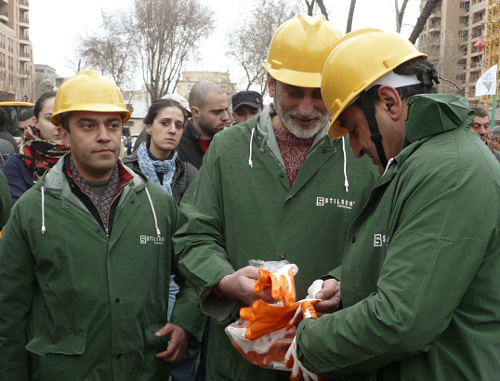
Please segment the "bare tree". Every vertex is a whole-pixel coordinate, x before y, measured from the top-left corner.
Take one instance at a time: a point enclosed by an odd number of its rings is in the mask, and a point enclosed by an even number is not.
[[[427,0],[427,1],[420,14],[418,18],[414,28],[409,38],[410,42],[414,44],[422,31],[432,11],[442,0]]]
[[[113,79],[118,87],[133,88],[133,80],[137,67],[137,61],[133,41],[127,33],[123,23],[124,16],[122,13],[112,14],[107,14],[101,10],[102,24],[97,30],[85,37],[79,36],[78,39],[79,43],[76,49],[79,70],[81,65],[85,68],[95,69],[104,75],[109,76]]]
[[[133,38],[140,57],[142,68],[143,79],[147,90],[152,100],[158,99],[166,93],[173,91],[178,80],[183,63],[188,59],[188,55],[196,51],[199,41],[210,34],[214,26],[214,19],[213,12],[208,8],[200,4],[199,0],[134,0],[132,8],[132,16],[127,26],[129,33]]]
[[[352,24],[354,13],[356,2],[356,0],[351,0],[350,5],[348,16],[347,24],[346,29],[346,33],[349,33],[352,29]]]
[[[396,23],[396,24],[396,32],[400,33],[401,31],[402,23],[407,5],[408,4],[408,0],[403,0],[403,2],[400,9],[397,1],[399,0],[395,0]]]
[[[325,16],[326,20],[329,20],[328,13],[324,4],[324,0],[310,0],[312,1],[305,0],[305,1],[307,8],[307,13],[309,16],[313,16],[314,9],[314,5],[317,4],[321,12],[321,14]]]
[[[295,16],[299,11],[298,2],[291,2],[287,0],[259,0],[258,5],[254,7],[251,15],[233,29],[228,31],[227,37],[230,48],[227,54],[234,59],[244,72],[245,81],[245,86],[247,90],[252,86],[259,86],[261,94],[264,96],[267,92],[266,70],[264,69],[263,64],[266,59],[270,43],[275,32],[280,25],[287,20]]]

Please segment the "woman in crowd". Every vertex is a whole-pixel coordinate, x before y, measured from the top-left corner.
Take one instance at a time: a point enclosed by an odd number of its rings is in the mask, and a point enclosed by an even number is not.
[[[178,204],[197,171],[195,167],[188,163],[180,160],[175,150],[183,133],[185,117],[183,107],[176,101],[169,99],[159,99],[153,103],[143,121],[146,129],[146,140],[141,143],[136,151],[122,159],[123,163],[131,168],[142,172],[148,180],[160,186],[172,195]],[[174,381],[187,381],[195,379],[195,369],[199,351],[188,350],[180,362],[171,364],[170,373]],[[175,300],[179,288],[171,275],[170,284],[169,319]]]
[[[184,124],[184,114],[182,106],[178,102],[168,99],[161,99],[154,102],[149,109],[148,113],[144,119],[147,134],[146,140],[141,143],[136,151],[130,155],[123,158],[123,163],[131,168],[141,172],[152,182],[160,186],[173,195],[178,205],[197,170],[190,164],[179,159],[175,150],[182,136]]]
[[[34,114],[35,120],[34,124],[27,127],[25,133],[23,151],[17,155],[12,155],[5,163],[4,172],[8,182],[13,204],[18,200],[20,196],[32,186],[48,169],[52,168],[63,155],[69,151],[69,147],[63,145],[59,132],[59,128],[52,124],[50,120],[54,108],[55,92],[47,92],[40,96],[34,106]]]

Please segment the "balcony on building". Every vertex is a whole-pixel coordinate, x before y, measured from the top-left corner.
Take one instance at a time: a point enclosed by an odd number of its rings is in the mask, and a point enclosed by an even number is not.
[[[0,22],[7,23],[8,23],[9,20],[8,15],[8,11],[4,10],[1,10],[0,8]]]
[[[439,21],[434,21],[430,23],[428,29],[429,32],[439,32],[441,27],[441,22]]]
[[[31,77],[31,72],[26,70],[24,71],[20,71],[18,74],[18,76],[19,78],[28,79]]]
[[[28,33],[22,33],[20,34],[19,35],[19,43],[22,45],[30,45],[29,37]]]
[[[480,38],[481,37],[485,35],[485,31],[484,24],[472,28],[472,39]]]
[[[19,0],[18,3],[19,7],[22,9],[29,10],[29,0]]]
[[[482,70],[483,66],[482,56],[472,56],[470,62],[470,66],[469,66],[471,71],[478,71]]]
[[[440,19],[441,17],[441,8],[439,7],[435,7],[432,11],[430,15],[429,16],[429,20],[431,21],[435,19]]]
[[[472,22],[473,26],[482,25],[484,25],[486,20],[486,16],[484,10],[482,10],[482,11],[474,13],[472,18]]]
[[[25,53],[20,53],[19,58],[20,61],[23,62],[31,62],[31,55],[28,53],[23,52]]]
[[[19,20],[19,25],[21,26],[25,26],[23,27],[29,28],[29,18],[26,14],[24,17],[20,17]]]

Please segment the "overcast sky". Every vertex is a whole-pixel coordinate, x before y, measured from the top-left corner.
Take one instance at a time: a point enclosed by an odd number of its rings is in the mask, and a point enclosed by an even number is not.
[[[129,7],[133,0],[90,0],[80,1],[58,0],[30,0],[30,39],[33,43],[34,59],[35,64],[46,64],[56,69],[57,73],[62,76],[73,76],[76,65],[69,62],[74,60],[74,48],[78,33],[84,35],[97,27],[101,21],[100,12],[102,8],[108,11],[116,9]],[[217,21],[217,28],[214,34],[203,42],[201,46],[199,64],[187,64],[185,70],[201,69],[211,71],[231,72],[226,55],[226,29],[235,24],[240,17],[244,17],[244,11],[258,0],[199,0],[214,10]],[[388,30],[395,31],[394,0],[357,0],[353,28],[372,27]],[[344,34],[350,0],[325,0],[325,4],[329,7],[330,21]],[[421,0],[410,0],[409,9],[404,20],[405,24],[414,25],[418,14],[418,6]],[[409,36],[412,27],[406,25],[401,32]]]

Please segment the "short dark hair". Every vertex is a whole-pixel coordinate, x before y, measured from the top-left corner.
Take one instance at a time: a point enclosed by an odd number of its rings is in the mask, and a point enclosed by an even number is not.
[[[500,140],[500,126],[495,126],[491,131],[491,139],[493,140],[497,138],[499,138]]]
[[[184,109],[179,102],[171,99],[163,98],[164,99],[159,99],[153,102],[149,108],[148,112],[143,121],[144,125],[148,125],[153,123],[159,112],[161,110],[168,107],[173,107],[177,108],[182,112],[183,118],[184,123],[185,119]]]
[[[48,99],[55,98],[56,94],[56,92],[46,92],[41,95],[37,100],[34,107],[34,115],[37,120],[39,119],[39,115],[44,106],[45,103]]]
[[[59,122],[63,129],[64,129],[69,132],[70,131],[69,122],[68,113],[64,114],[62,114],[60,118]]]
[[[189,103],[191,107],[195,106],[201,109],[205,107],[207,103],[207,99],[209,94],[214,94],[218,95],[222,94],[226,94],[222,88],[214,82],[207,80],[200,80],[193,85],[189,95]]]
[[[147,114],[143,120],[144,125],[148,125],[152,124],[160,111],[165,108],[171,107],[178,108],[181,112],[183,116],[183,124],[184,124],[186,116],[184,112],[185,110],[180,103],[172,99],[163,98],[157,100],[152,103],[149,109]],[[147,146],[149,147],[151,139],[151,135],[147,134],[146,138]]]
[[[9,117],[6,111],[2,108],[0,108],[0,128],[4,128],[7,124],[9,120]]]
[[[473,110],[475,114],[475,116],[482,117],[487,117],[489,118],[487,111],[483,108],[474,107],[470,109]]]
[[[437,91],[433,84],[433,79],[437,84],[437,72],[434,65],[426,59],[422,57],[417,57],[400,65],[393,70],[396,74],[409,75],[415,75],[422,82],[418,84],[405,86],[397,88],[396,89],[402,100],[404,100],[414,95],[421,94],[436,93]],[[379,84],[369,89],[366,93],[367,97],[374,102],[379,98],[378,93]],[[358,98],[356,104],[361,107],[361,103]]]
[[[21,112],[18,118],[19,122],[28,120],[29,119],[34,117],[34,109],[31,107],[28,108]]]

